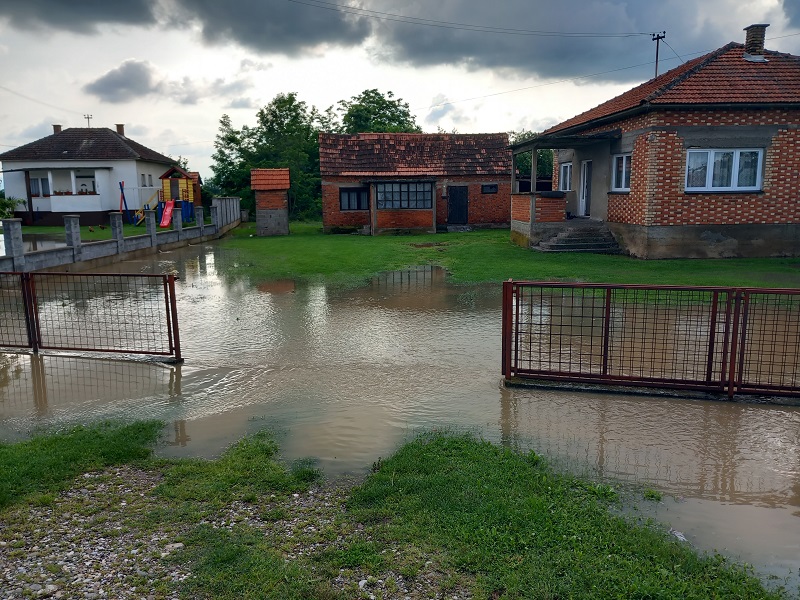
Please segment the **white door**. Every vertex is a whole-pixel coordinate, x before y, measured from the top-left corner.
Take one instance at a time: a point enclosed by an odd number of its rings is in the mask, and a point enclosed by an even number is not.
[[[579,199],[578,216],[586,216],[590,215],[591,205],[592,164],[592,161],[581,161],[581,171],[579,195]]]

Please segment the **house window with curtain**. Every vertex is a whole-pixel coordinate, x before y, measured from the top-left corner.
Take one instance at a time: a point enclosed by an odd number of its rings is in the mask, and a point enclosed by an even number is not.
[[[433,205],[433,184],[429,182],[399,182],[395,183],[375,183],[377,209],[431,209]]]
[[[619,192],[629,192],[631,179],[631,154],[620,154],[612,157],[613,172],[612,175],[612,191]]]
[[[572,175],[573,171],[571,162],[567,162],[560,165],[559,176],[559,191],[572,191]]]
[[[704,149],[702,150],[689,150],[687,154],[686,179],[685,191],[760,191],[762,186],[763,149]]]
[[[351,210],[368,210],[369,204],[368,206],[369,189],[366,187],[360,187],[356,188],[340,188],[339,192],[340,198],[340,210],[344,211]]]
[[[30,180],[31,197],[47,197],[51,196],[49,182],[48,178],[39,178],[32,177]]]
[[[148,187],[153,187],[153,183],[152,174],[148,174]]]

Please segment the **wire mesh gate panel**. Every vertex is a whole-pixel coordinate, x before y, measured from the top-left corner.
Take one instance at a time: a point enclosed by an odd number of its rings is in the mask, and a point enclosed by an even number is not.
[[[510,282],[503,284],[503,372],[507,378],[513,377],[702,390],[734,395],[735,391],[794,395],[800,393],[800,290],[744,290],[723,288]]]
[[[181,360],[179,335],[173,275],[113,274],[10,273],[0,275],[0,347],[31,348],[35,352],[41,349],[173,356],[177,360]]]

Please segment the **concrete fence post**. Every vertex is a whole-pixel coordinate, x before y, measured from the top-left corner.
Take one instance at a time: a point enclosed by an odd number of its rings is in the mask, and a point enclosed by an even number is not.
[[[221,228],[220,221],[220,206],[216,204],[210,207],[210,211],[212,224],[216,229],[215,233],[219,233]]]
[[[172,224],[173,230],[177,232],[179,241],[180,240],[184,239],[183,229],[182,210],[182,201],[176,201],[174,207],[172,215]]]
[[[121,212],[113,212],[109,214],[111,228],[113,239],[117,241],[117,253],[120,254],[124,252],[123,216]]]
[[[25,271],[25,265],[24,247],[22,235],[22,219],[13,218],[11,219],[3,219],[3,226],[5,253],[8,256],[12,257],[13,271]]]
[[[82,246],[80,228],[80,217],[77,215],[65,215],[64,217],[65,236],[66,246],[72,248],[73,252],[73,261],[77,262],[81,260]]]
[[[199,228],[201,238],[204,234],[204,229],[205,225],[204,220],[204,208],[201,206],[195,206],[195,210],[196,224]]]
[[[154,250],[157,246],[157,226],[156,219],[157,215],[155,210],[144,210],[145,218],[146,233],[150,238],[150,245]]]

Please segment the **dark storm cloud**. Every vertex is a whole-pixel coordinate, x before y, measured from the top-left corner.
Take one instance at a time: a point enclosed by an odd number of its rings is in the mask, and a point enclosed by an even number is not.
[[[225,2],[217,0],[173,0],[182,10],[176,13],[177,18],[184,20],[189,16],[199,23],[203,38],[207,43],[220,44],[233,43],[256,51],[294,55],[298,55],[321,44],[344,46],[359,46],[371,33],[371,24],[367,19],[334,10],[328,10],[289,0],[236,0]]]
[[[655,45],[648,33],[666,31],[668,44],[680,54],[713,50],[730,41],[745,41],[741,29],[751,22],[732,24],[726,17],[739,4],[734,0],[708,0],[702,4],[702,15],[698,15],[698,5],[688,0],[641,1],[617,0],[564,0],[548,3],[525,0],[505,0],[501,3],[456,1],[430,2],[426,0],[413,0],[397,10],[395,2],[378,0],[382,8],[370,7],[376,10],[422,16],[428,19],[453,23],[451,27],[412,25],[389,21],[377,21],[375,52],[383,60],[418,66],[451,64],[458,67],[498,69],[509,75],[537,75],[558,79],[605,72],[600,79],[619,81],[639,80],[653,70],[653,66],[609,72],[628,66],[654,61]],[[628,37],[564,37],[507,33],[499,34],[464,30],[458,23],[466,23],[520,30],[534,30],[551,32],[641,34]],[[680,64],[672,50],[661,43],[662,71]],[[752,23],[764,18],[763,11],[755,10]],[[788,4],[798,4],[800,0],[783,0]],[[703,18],[716,13],[720,18]]]
[[[73,0],[69,2],[62,0],[4,0],[1,17],[5,17],[15,26],[35,29],[50,28],[80,32],[96,31],[98,23],[123,23],[137,25],[145,25],[154,23],[153,0]]]
[[[796,27],[800,26],[800,0],[782,0],[782,4],[784,12],[792,25]]]
[[[161,77],[155,67],[148,62],[130,59],[123,62],[120,66],[110,70],[92,82],[84,85],[83,90],[105,102],[114,104],[127,102],[153,95],[171,100],[183,105],[193,105],[208,97],[238,98],[251,87],[249,81],[242,79],[227,81],[221,77],[212,81],[198,80],[192,77],[186,77],[172,80]]]
[[[367,38],[371,31],[371,22],[364,18],[333,10],[310,6],[291,0],[140,0],[5,0],[0,15],[17,27],[41,29],[67,30],[85,33],[98,31],[100,24],[114,23],[144,26],[187,27],[192,23],[199,27],[204,41],[213,44],[235,44],[258,51],[288,55],[299,55],[322,44],[344,46],[357,46]]]

